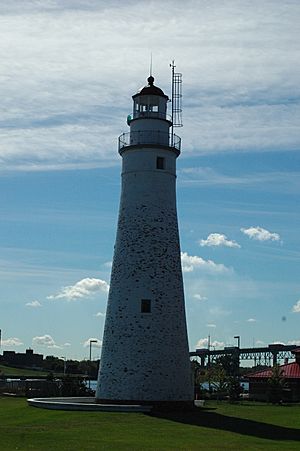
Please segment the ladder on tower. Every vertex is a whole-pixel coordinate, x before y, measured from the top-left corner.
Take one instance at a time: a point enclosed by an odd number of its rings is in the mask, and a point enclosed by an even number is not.
[[[183,127],[182,118],[182,74],[175,72],[175,67],[174,60],[170,65],[172,69],[172,100],[171,98],[172,106],[172,127]]]

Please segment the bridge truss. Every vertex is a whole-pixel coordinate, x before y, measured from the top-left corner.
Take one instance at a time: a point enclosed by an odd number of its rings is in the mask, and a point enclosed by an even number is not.
[[[206,366],[207,364],[216,362],[219,357],[231,355],[235,358],[239,358],[239,360],[251,360],[254,362],[254,366],[259,365],[264,365],[269,366],[274,365],[282,361],[293,358],[293,354],[292,351],[298,347],[294,345],[289,345],[273,344],[266,347],[252,348],[229,347],[222,350],[196,349],[196,351],[190,353],[190,357],[195,357],[200,358],[201,366]]]

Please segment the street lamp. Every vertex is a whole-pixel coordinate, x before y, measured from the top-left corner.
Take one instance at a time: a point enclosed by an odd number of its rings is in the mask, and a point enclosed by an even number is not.
[[[234,336],[234,339],[237,339],[238,348],[240,348],[240,336]]]
[[[63,373],[65,377],[66,371],[66,357],[64,356],[60,357],[64,360],[64,366]]]
[[[238,339],[237,340],[238,349],[237,354],[238,352],[237,357],[237,374],[239,374],[240,360],[240,336],[234,336],[234,339]]]
[[[89,342],[89,364],[90,368],[89,381],[89,388],[90,390],[91,380],[91,367],[92,351],[92,343],[97,343],[98,340],[92,339],[90,339]]]
[[[208,379],[209,393],[211,393],[211,382],[210,365],[211,361],[210,354],[211,342],[211,338],[209,334],[208,337]]]

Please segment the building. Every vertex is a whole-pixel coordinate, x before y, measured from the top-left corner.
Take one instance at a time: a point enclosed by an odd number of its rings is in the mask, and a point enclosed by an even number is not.
[[[283,401],[300,401],[300,348],[291,351],[295,356],[295,362],[283,364],[279,366],[280,373],[283,378],[283,386],[282,395]],[[268,369],[247,375],[247,379],[249,380],[249,395],[251,399],[262,400],[268,400],[269,396],[270,387],[268,382],[272,375],[272,368],[268,368]]]
[[[96,397],[97,402],[114,403],[150,404],[157,406],[190,406],[193,402],[192,381],[188,347],[176,203],[176,160],[180,153],[181,139],[168,130],[173,126],[172,119],[167,113],[168,96],[158,87],[154,85],[154,78],[150,75],[147,85],[133,96],[133,113],[126,119],[131,131],[119,137],[119,152],[122,158],[122,186],[117,233],[114,254]],[[173,88],[175,82],[173,70]]]
[[[3,350],[2,363],[12,366],[29,367],[42,367],[43,361],[43,355],[39,354],[35,354],[32,349],[27,349],[25,353],[17,353],[14,351],[4,351]]]

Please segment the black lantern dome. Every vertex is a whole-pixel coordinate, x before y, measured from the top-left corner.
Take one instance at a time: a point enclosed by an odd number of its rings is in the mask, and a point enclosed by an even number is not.
[[[133,97],[133,99],[137,96],[143,96],[154,95],[164,97],[168,99],[168,98],[160,88],[154,85],[154,78],[152,75],[148,77],[147,82],[148,80],[148,85],[145,86],[140,89]]]

